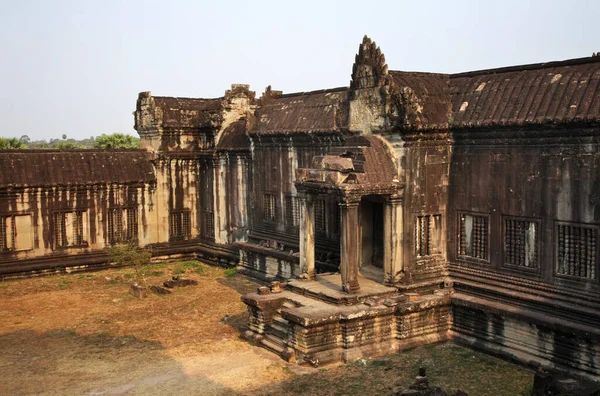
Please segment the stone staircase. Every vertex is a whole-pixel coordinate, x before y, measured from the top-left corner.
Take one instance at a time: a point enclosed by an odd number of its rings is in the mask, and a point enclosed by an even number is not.
[[[260,344],[269,350],[277,354],[288,361],[292,360],[294,355],[294,349],[291,347],[292,331],[290,323],[285,319],[281,317],[281,310],[293,306],[293,304],[288,303],[284,303],[273,318],[271,322],[265,325],[264,337],[260,340]]]

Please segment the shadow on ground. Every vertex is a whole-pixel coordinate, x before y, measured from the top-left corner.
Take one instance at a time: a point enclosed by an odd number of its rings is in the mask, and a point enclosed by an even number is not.
[[[218,283],[234,290],[241,295],[248,294],[246,293],[256,292],[258,287],[263,285],[255,280],[240,274],[235,275],[216,279]]]
[[[89,335],[78,335],[72,330],[64,330],[42,333],[26,330],[0,335],[0,370],[2,377],[0,384],[0,395],[21,394],[74,395],[88,394],[92,395],[113,394],[178,394],[188,392],[192,389],[203,394],[232,394],[231,390],[202,376],[189,376],[178,362],[163,353],[163,347],[156,342],[139,340],[134,337],[113,337],[105,334]]]

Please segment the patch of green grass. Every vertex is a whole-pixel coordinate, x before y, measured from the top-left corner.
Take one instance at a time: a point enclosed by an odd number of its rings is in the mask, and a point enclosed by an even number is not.
[[[405,389],[413,383],[419,367],[426,367],[430,384],[441,387],[449,392],[461,388],[471,395],[530,395],[533,377],[533,373],[519,366],[452,344],[438,344],[415,348],[379,359],[360,359],[355,362],[315,373],[291,378],[280,385],[275,393],[318,395],[323,394],[357,395],[372,394],[391,394],[401,389]]]
[[[200,275],[204,274],[208,268],[205,264],[197,261],[186,261],[177,264],[173,270],[173,274],[182,274],[191,271],[196,273]]]
[[[157,270],[149,272],[149,276],[151,276],[156,277],[164,275],[164,272],[162,271]]]
[[[232,277],[236,275],[237,273],[237,268],[233,267],[234,268],[229,268],[224,270],[224,273],[225,277]]]
[[[186,269],[181,267],[178,267],[174,268],[172,272],[176,275],[185,273],[186,271]]]
[[[200,262],[196,261],[187,261],[179,263],[179,266],[188,269],[194,269],[202,266],[202,264]]]
[[[72,282],[72,280],[64,279],[62,279],[59,283],[58,285],[59,289],[63,289],[68,287]]]
[[[124,278],[128,280],[132,278],[133,276],[133,274],[131,273],[125,273],[123,276]]]

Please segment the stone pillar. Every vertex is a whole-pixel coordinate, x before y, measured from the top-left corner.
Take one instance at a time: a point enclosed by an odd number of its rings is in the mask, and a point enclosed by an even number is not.
[[[309,194],[302,194],[300,197],[300,227],[299,231],[300,247],[300,265],[301,277],[305,279],[315,279],[315,246],[314,201],[313,196]]]
[[[386,201],[384,205],[384,283],[387,285],[393,285],[401,280],[404,267],[403,258],[403,237],[404,233],[403,226],[403,203],[401,198],[391,198]]]
[[[226,174],[228,167],[228,160],[227,156],[223,156],[215,161],[212,169],[213,173],[213,197],[214,201],[213,206],[213,215],[214,237],[216,243],[225,244],[229,243],[228,239],[227,224],[227,207],[226,198],[234,196],[233,192],[227,191]]]
[[[342,287],[345,292],[350,293],[358,292],[360,288],[358,281],[359,265],[359,231],[358,212],[359,202],[345,202],[340,203],[341,213],[340,253],[341,265]]]

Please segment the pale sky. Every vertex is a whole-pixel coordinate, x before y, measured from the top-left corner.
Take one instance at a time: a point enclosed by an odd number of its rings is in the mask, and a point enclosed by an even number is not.
[[[177,1],[100,0],[96,1],[0,0],[0,102],[1,136],[16,137],[27,135],[32,139],[59,138],[63,133],[78,139],[113,132],[134,134],[132,113],[139,91],[149,91],[158,96],[219,97],[234,83],[246,83],[260,95],[268,84],[285,93],[348,86],[355,54],[365,33],[381,47],[391,70],[412,70],[450,73],[589,56],[600,49],[600,0],[542,1],[513,0],[491,1],[326,1]]]

